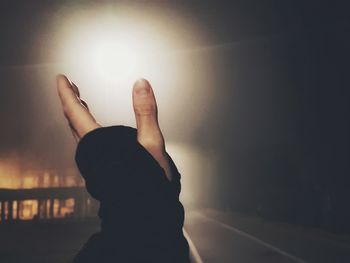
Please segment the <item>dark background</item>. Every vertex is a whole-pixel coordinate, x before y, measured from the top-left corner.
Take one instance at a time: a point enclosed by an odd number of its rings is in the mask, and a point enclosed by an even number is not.
[[[200,148],[204,152],[211,152],[215,158],[215,172],[197,177],[196,185],[201,190],[192,205],[244,212],[277,220],[323,228],[341,233],[350,232],[349,149],[349,73],[349,34],[348,7],[333,2],[299,1],[235,1],[228,3],[216,1],[146,1],[134,2],[129,4],[141,8],[156,6],[170,10],[197,25],[203,35],[204,52],[210,59],[206,67],[211,70],[213,78],[210,83],[213,92],[200,107],[201,121],[196,127],[168,128],[168,139],[186,143]],[[1,1],[0,6],[0,121],[0,154],[2,159],[19,156],[24,169],[45,167],[59,170],[64,165],[72,165],[71,155],[64,155],[64,151],[71,153],[72,149],[63,120],[50,117],[57,113],[46,99],[48,93],[33,84],[42,76],[24,72],[24,68],[53,62],[55,51],[44,44],[49,39],[50,20],[58,16],[57,10],[89,7],[93,1],[34,1],[27,2]],[[190,122],[179,108],[181,121],[173,121],[178,124]],[[97,1],[101,5],[112,5],[114,1]],[[195,59],[192,66],[200,68]]]

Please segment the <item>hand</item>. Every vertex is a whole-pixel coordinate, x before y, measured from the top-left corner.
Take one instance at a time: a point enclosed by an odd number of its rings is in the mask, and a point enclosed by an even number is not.
[[[133,104],[136,119],[137,131],[137,140],[155,159],[164,170],[167,177],[170,181],[172,179],[170,165],[168,157],[166,153],[164,138],[159,126],[156,100],[151,86],[147,80],[141,79],[135,82],[132,92]],[[86,102],[81,99],[78,87],[73,83],[64,75],[57,75],[57,86],[58,94],[60,98],[64,114],[67,119],[73,135],[77,142],[87,133],[102,126],[97,122],[91,113]]]

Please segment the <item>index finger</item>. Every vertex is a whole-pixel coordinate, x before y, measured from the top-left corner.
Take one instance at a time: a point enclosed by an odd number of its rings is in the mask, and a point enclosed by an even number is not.
[[[78,88],[73,86],[72,84],[65,75],[59,75],[56,77],[57,83],[57,90],[59,95],[63,110],[65,115],[72,127],[76,132],[79,138],[81,138],[88,132],[97,128],[102,127],[96,121],[92,115],[89,111],[81,102],[79,97],[79,93],[74,90]]]

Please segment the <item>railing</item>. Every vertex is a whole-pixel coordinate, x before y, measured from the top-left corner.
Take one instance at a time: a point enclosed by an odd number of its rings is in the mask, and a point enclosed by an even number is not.
[[[90,197],[85,188],[86,187],[54,187],[52,188],[15,189],[0,189],[0,218],[1,222],[6,222],[15,220],[32,219],[48,219],[72,217],[81,218],[97,215],[98,202]],[[69,204],[67,207],[67,200]],[[28,206],[28,201],[30,205]]]

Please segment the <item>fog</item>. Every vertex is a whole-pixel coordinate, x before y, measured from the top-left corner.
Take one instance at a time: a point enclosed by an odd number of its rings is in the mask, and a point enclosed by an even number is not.
[[[193,4],[164,2],[160,4],[135,3],[127,6],[106,1],[101,4],[63,4],[58,1],[50,5],[12,6],[2,9],[0,64],[1,93],[0,98],[0,148],[1,178],[6,178],[47,171],[63,176],[67,174],[78,174],[74,162],[75,143],[60,108],[55,86],[55,74],[64,72],[80,87],[82,95],[99,122],[104,125],[124,125],[135,126],[131,102],[131,83],[139,77],[147,77],[153,85],[159,106],[160,122],[170,153],[174,158],[182,175],[183,190],[182,197],[186,206],[214,207],[226,210],[237,210],[293,222],[321,226],[327,228],[343,228],[350,215],[345,208],[348,200],[349,147],[348,100],[345,53],[350,40],[346,35],[347,25],[341,11],[337,17],[323,5],[314,10],[312,6],[257,4],[253,7],[238,2],[229,6],[211,3]],[[113,18],[125,11],[135,30],[149,30],[155,35],[147,36],[149,46],[156,45],[141,66],[125,79],[120,76],[107,80],[102,78],[94,67],[82,58],[90,40],[82,39],[79,47],[79,30],[87,30],[93,39],[95,27],[88,27],[86,17],[94,17],[91,23],[98,20],[98,16],[107,10]],[[6,180],[2,180],[2,187],[9,187]]]

